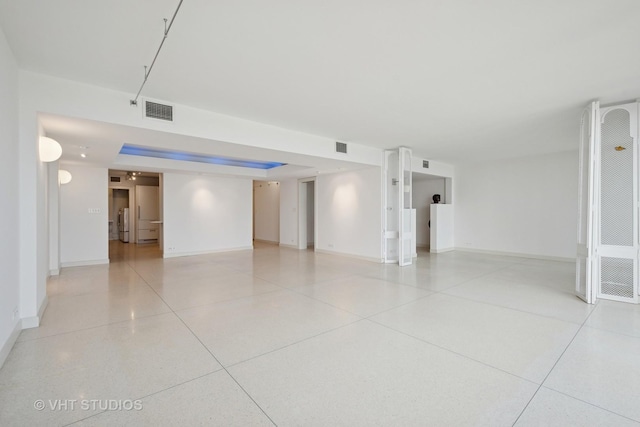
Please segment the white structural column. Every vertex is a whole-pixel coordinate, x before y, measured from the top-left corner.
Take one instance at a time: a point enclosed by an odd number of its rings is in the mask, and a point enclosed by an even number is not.
[[[383,188],[384,196],[384,261],[388,263],[397,263],[402,266],[412,264],[414,239],[412,225],[412,167],[411,150],[404,147],[394,150],[385,151],[384,180]]]
[[[412,231],[412,164],[411,159],[412,153],[410,149],[403,147],[399,147],[399,165],[400,175],[399,198],[398,204],[399,208],[399,266],[406,266],[412,264],[413,253],[412,244],[414,239]]]

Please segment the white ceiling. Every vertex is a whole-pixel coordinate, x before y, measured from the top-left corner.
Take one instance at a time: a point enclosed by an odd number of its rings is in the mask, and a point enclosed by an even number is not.
[[[39,120],[48,135],[63,145],[63,153],[60,161],[64,164],[87,165],[123,169],[131,171],[164,172],[178,171],[218,175],[233,175],[239,177],[250,177],[256,179],[282,179],[290,177],[298,177],[313,176],[319,174],[360,169],[364,167],[362,164],[339,160],[316,157],[211,140],[159,131],[44,113],[39,113]],[[132,145],[188,153],[196,153],[212,156],[224,156],[236,159],[286,163],[286,165],[265,171],[264,170],[171,160],[124,155],[118,154],[124,143]]]
[[[407,145],[422,157],[451,162],[552,152],[576,148],[580,108],[594,98],[608,104],[640,97],[640,1],[636,0],[408,0],[242,1],[185,0],[142,95],[346,141],[385,148]],[[163,18],[171,18],[179,0],[56,0],[0,0],[0,21],[21,68],[124,91],[135,94],[163,35]]]

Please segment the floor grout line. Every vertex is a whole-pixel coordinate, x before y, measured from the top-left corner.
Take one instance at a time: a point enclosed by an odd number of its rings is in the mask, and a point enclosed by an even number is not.
[[[555,362],[538,387],[530,399],[520,413],[512,425],[514,426],[522,416],[546,381],[554,370],[562,358],[568,350],[575,340],[578,335],[585,325],[589,318],[593,313],[595,309],[591,310],[574,335],[562,352],[558,357]]]
[[[171,314],[173,312],[170,310],[159,313],[155,313],[135,318],[136,319],[126,319],[93,326],[85,328],[68,331],[65,331],[50,335],[17,341],[16,340],[16,345],[22,343],[27,343],[70,334],[92,330],[110,326],[113,326],[130,322],[137,320],[147,319],[160,316]]]
[[[227,369],[219,360],[213,353],[202,341],[197,335],[177,313],[173,310],[156,290],[152,288],[156,294],[171,310],[174,315],[187,329],[193,336],[201,345],[221,367],[246,395],[267,418],[275,426],[277,425],[273,420],[266,412],[257,402],[237,380]],[[146,280],[140,276],[137,271],[136,272],[142,279],[146,284]]]
[[[582,323],[563,319],[549,315],[534,312],[518,308],[510,307],[505,305],[488,302],[458,295],[454,295],[442,292],[438,292],[438,294],[445,295],[449,297],[456,298],[467,301],[476,303],[495,307],[526,314],[542,317],[547,319],[554,320],[562,322],[571,324],[577,326],[582,326]],[[595,308],[593,308],[588,314],[585,319],[587,319]]]
[[[582,323],[573,322],[555,317],[447,293],[450,290],[507,269],[522,265],[529,265],[530,259],[526,258],[515,260],[493,270],[437,291],[382,278],[374,272],[347,272],[342,269],[348,266],[332,267],[329,262],[327,266],[319,266],[313,262],[294,263],[296,268],[304,271],[310,267],[318,271],[322,269],[329,269],[347,275],[298,286],[288,287],[236,267],[228,267],[223,259],[218,260],[205,258],[193,265],[205,265],[224,266],[236,273],[259,279],[280,289],[179,309],[174,309],[133,265],[137,265],[145,271],[150,271],[150,263],[145,263],[144,257],[119,261],[141,279],[146,286],[163,302],[168,311],[143,316],[50,335],[17,342],[16,344],[25,343],[119,324],[171,314],[176,317],[210,355],[220,368],[193,378],[150,393],[139,399],[145,399],[213,374],[224,371],[272,424],[276,425],[274,421],[235,377],[228,370],[240,365],[356,324],[365,321],[471,361],[475,362],[537,386],[532,395],[513,423],[515,426],[542,388],[556,392],[594,407],[633,421],[633,419],[590,403],[544,385],[566,353],[571,347],[582,330],[590,328],[612,333],[617,332],[585,325],[596,309],[591,309]],[[476,303],[555,320],[579,326],[576,331],[540,383],[520,376],[431,342],[373,320],[373,317],[392,311],[438,294]],[[257,297],[281,291],[287,291],[352,315],[358,319],[254,356],[225,366],[197,335],[180,315],[182,311],[227,303],[233,301]],[[297,290],[302,286],[323,286],[335,280],[368,279],[381,281],[396,286],[405,286],[429,293],[403,303],[369,315],[358,314]],[[176,262],[173,266],[178,269],[188,269],[193,266]],[[75,421],[69,425],[100,415],[108,410]],[[459,267],[443,266],[444,272],[449,268],[455,270]],[[430,270],[432,266],[426,265],[419,268]],[[619,335],[635,338],[640,337],[619,333]],[[304,260],[313,255],[298,258]],[[275,250],[270,253],[278,254]],[[82,294],[73,296],[89,295]]]
[[[185,381],[175,384],[164,389],[159,390],[137,398],[132,400],[142,400],[175,388],[214,374],[223,370],[222,368],[206,373]],[[73,425],[83,421],[100,415],[112,411],[108,410],[104,410],[86,417],[82,419],[74,421],[71,423],[65,425],[65,427]]]
[[[576,397],[550,387],[542,385],[540,388],[542,388],[558,393],[575,400],[579,401],[588,405],[621,417],[638,423],[640,422],[640,420],[634,419],[622,414],[613,411]],[[536,393],[537,395],[537,390]]]
[[[354,321],[323,331],[311,336],[296,341],[275,349],[273,349],[261,354],[253,356],[247,359],[241,361],[235,362],[229,365],[226,365],[227,368],[231,368],[259,358],[282,350],[293,346],[327,334],[347,327],[366,320],[368,319],[361,318]]]
[[[363,319],[375,324],[423,343],[437,348],[447,352],[490,368],[504,373],[508,375],[535,385],[539,385],[537,382],[527,378],[522,377],[518,375],[487,363],[455,351],[424,339],[376,321],[372,319]]]

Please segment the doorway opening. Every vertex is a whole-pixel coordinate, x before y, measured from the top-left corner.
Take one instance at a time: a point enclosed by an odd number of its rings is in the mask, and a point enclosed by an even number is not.
[[[162,256],[163,223],[162,216],[163,209],[162,196],[162,175],[158,173],[117,170],[109,170],[108,196],[109,214],[109,258],[111,262],[143,257],[148,258],[157,258]]]
[[[299,238],[298,245],[298,249],[308,249],[315,250],[316,232],[316,227],[315,223],[316,215],[315,190],[315,178],[308,178],[299,180],[298,199],[298,223],[299,227],[298,234]]]
[[[109,240],[119,240],[124,243],[129,243],[130,239],[130,193],[129,189],[113,188],[109,188],[110,197],[109,202]]]
[[[444,225],[432,222],[432,205],[434,205],[434,196],[439,195],[439,205],[449,205],[452,203],[451,198],[451,193],[452,179],[442,176],[413,172],[412,175],[412,204],[415,211],[415,231],[414,256],[425,255],[431,251],[432,241],[434,230],[438,225]],[[440,236],[433,252],[439,252],[443,250],[442,243],[446,246],[453,246],[445,242],[451,239],[444,239]]]
[[[276,181],[253,181],[253,237],[254,245],[258,243],[278,245],[280,240],[280,183]]]

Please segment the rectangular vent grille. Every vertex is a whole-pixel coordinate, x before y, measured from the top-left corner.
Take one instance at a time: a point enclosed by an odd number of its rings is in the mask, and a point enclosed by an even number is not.
[[[163,120],[169,121],[173,121],[173,106],[167,105],[146,101],[145,104],[145,116],[148,117]]]
[[[340,142],[336,142],[336,152],[341,153],[347,153],[347,144],[345,143]]]
[[[423,168],[429,168],[429,161],[425,160],[423,160]]]
[[[121,182],[121,178],[119,177],[110,177],[110,181],[113,182]]]

